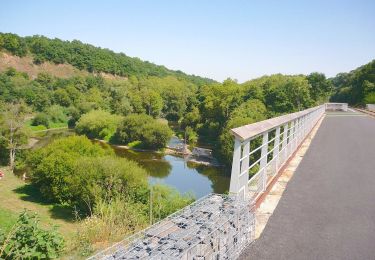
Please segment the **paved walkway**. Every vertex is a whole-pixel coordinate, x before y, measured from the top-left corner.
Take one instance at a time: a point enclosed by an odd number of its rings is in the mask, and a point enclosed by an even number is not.
[[[288,185],[278,205],[265,228],[260,238],[247,248],[240,257],[240,259],[304,259],[362,259],[375,259],[375,118],[352,112],[342,113],[336,112],[327,114],[325,118],[302,161]]]

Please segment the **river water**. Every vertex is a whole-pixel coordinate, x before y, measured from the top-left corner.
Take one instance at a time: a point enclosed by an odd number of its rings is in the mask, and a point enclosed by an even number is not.
[[[229,190],[229,186],[230,178],[227,172],[222,168],[198,164],[187,161],[186,158],[175,155],[167,155],[151,152],[139,152],[111,146],[108,146],[113,149],[117,156],[129,159],[135,161],[145,169],[149,176],[149,181],[151,184],[160,183],[173,187],[182,193],[190,193],[198,198],[210,193],[223,193]],[[34,149],[45,145],[57,138],[70,135],[74,135],[74,132],[70,130],[60,130],[56,131],[50,131],[38,134],[40,139],[34,146]]]

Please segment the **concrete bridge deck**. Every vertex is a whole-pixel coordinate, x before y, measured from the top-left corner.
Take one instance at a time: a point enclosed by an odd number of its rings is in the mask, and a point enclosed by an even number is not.
[[[287,187],[278,205],[259,239],[246,248],[239,259],[375,259],[375,118],[352,111],[350,112],[328,112],[308,150]]]

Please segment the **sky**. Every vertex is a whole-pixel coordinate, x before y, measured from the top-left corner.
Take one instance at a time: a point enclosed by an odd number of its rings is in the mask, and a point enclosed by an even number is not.
[[[78,39],[83,42],[120,52],[177,70],[214,79],[220,81],[230,77],[241,82],[261,76],[277,73],[290,74],[307,74],[313,72],[321,72],[331,77],[341,72],[347,72],[370,61],[375,58],[375,1],[355,0],[294,0],[250,0],[246,1],[234,0],[148,0],[119,1],[73,0],[56,1],[50,0],[0,0],[0,32],[11,32],[22,36],[39,35],[66,40]]]

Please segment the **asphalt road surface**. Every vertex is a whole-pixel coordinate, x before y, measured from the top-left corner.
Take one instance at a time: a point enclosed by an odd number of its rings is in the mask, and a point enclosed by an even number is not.
[[[375,259],[375,118],[358,113],[350,112],[334,112],[327,114],[302,161],[287,186],[278,205],[259,239],[246,248],[239,259],[299,259],[346,259],[354,260]]]

